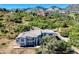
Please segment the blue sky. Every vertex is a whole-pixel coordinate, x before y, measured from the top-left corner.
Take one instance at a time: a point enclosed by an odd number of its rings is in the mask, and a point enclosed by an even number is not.
[[[41,6],[47,8],[52,6],[56,6],[59,7],[64,8],[68,6],[68,4],[0,4],[0,8],[5,8],[9,9],[16,8],[30,8],[38,6]]]

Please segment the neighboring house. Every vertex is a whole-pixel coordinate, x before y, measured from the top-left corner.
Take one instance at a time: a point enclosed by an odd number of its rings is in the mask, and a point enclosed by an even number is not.
[[[45,14],[44,10],[40,9],[41,10],[36,11],[38,16],[45,16]]]
[[[59,10],[59,13],[65,14],[67,12],[64,10]]]
[[[25,32],[22,33],[17,36],[19,37],[16,37],[16,43],[21,46],[23,47],[32,46],[36,46],[41,44],[41,40],[43,36],[50,35],[54,35],[54,32],[51,30],[46,29],[44,30],[33,30]]]
[[[51,13],[55,12],[55,10],[51,8],[50,8],[45,11],[45,15],[51,14]]]

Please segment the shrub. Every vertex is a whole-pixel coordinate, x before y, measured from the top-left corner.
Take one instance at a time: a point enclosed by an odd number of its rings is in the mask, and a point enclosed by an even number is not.
[[[13,15],[12,17],[11,15],[11,20],[9,21],[12,21],[16,23],[22,23],[22,17],[18,15]]]
[[[56,54],[70,54],[75,53],[72,49],[69,44],[63,41],[56,40],[55,38],[44,38],[42,42],[42,44],[41,44],[39,49],[37,49],[37,53],[42,54],[53,54],[51,53]]]

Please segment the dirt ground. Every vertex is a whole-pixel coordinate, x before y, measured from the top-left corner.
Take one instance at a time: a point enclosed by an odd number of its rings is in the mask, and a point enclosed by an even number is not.
[[[17,45],[15,40],[11,40],[11,41],[6,39],[4,40],[0,39],[0,45],[2,43],[6,43],[6,46],[2,45],[4,47],[0,47],[0,54],[35,54],[36,48],[32,47],[28,48],[22,48],[18,46]]]

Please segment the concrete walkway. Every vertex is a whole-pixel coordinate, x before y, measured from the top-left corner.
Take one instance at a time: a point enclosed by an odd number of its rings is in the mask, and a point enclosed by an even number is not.
[[[55,32],[56,36],[62,40],[66,42],[68,42],[69,38],[65,37],[63,37],[57,32]]]

